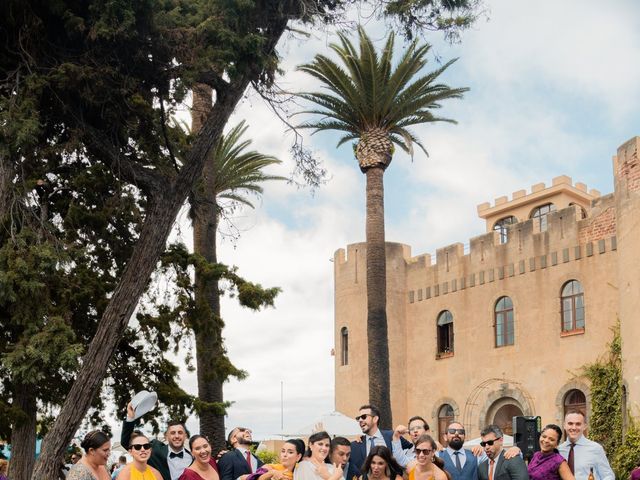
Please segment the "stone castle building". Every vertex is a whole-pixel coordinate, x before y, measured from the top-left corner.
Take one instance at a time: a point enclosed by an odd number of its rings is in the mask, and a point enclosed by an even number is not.
[[[590,387],[580,367],[603,356],[612,337],[611,327],[620,319],[623,348],[624,401],[633,415],[640,416],[640,136],[623,143],[613,158],[614,192],[605,196],[565,176],[554,178],[551,186],[533,185],[530,192],[523,190],[478,206],[478,215],[486,221],[487,233],[471,239],[467,253],[461,242],[437,250],[434,258],[428,254],[412,256],[409,245],[387,243],[387,285],[392,412],[394,424],[403,423],[413,414],[425,417],[439,438],[452,418],[463,422],[468,431],[467,438],[477,437],[482,426],[496,422],[509,433],[513,415],[541,415],[543,423],[561,423],[566,409],[576,407],[590,411]],[[366,244],[360,242],[335,252],[335,401],[337,410],[352,415],[368,398],[366,327]]]

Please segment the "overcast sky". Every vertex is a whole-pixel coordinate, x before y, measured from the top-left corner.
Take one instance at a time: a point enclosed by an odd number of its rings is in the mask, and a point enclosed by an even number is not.
[[[443,77],[449,85],[471,87],[465,98],[444,104],[441,115],[458,120],[458,124],[429,125],[414,129],[431,154],[417,153],[413,161],[397,153],[385,176],[386,240],[411,244],[413,256],[457,242],[468,243],[470,237],[484,233],[484,224],[477,216],[476,205],[495,198],[565,174],[605,193],[612,192],[611,157],[621,143],[640,133],[640,3],[634,0],[603,1],[540,1],[486,0],[488,16],[463,35],[460,45],[448,45],[438,33],[428,37],[440,59],[460,58]],[[221,241],[219,259],[237,266],[244,277],[265,285],[283,288],[274,308],[256,314],[240,309],[230,299],[223,302],[226,344],[231,360],[250,374],[246,380],[226,385],[225,399],[234,402],[228,413],[227,427],[241,425],[253,428],[255,439],[270,438],[281,432],[281,381],[284,385],[284,432],[293,432],[334,408],[333,309],[333,251],[364,240],[364,177],[357,167],[350,145],[335,149],[336,135],[318,134],[304,140],[324,162],[331,179],[315,193],[283,183],[265,185],[265,195],[255,211],[243,210],[233,219],[242,232],[238,242]],[[250,94],[230,124],[246,118],[254,149],[282,158],[283,164],[270,172],[287,176],[293,167],[289,151],[292,138],[258,97]],[[280,46],[286,72],[281,84],[288,90],[307,90],[314,84],[307,76],[293,71],[295,65],[310,61],[316,53],[325,52],[335,37],[328,33],[303,40],[289,38]],[[183,372],[180,383],[191,393],[196,393],[195,375]],[[383,41],[385,31],[371,22],[366,28],[371,37]],[[182,239],[190,244],[190,233],[182,228]],[[197,420],[190,420],[191,431],[197,431]],[[426,68],[437,68],[435,57]],[[398,51],[402,49],[403,39],[397,38]]]

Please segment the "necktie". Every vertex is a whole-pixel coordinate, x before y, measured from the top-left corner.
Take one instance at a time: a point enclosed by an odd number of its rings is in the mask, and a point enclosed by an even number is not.
[[[177,453],[173,452],[170,452],[169,457],[170,458],[172,459],[177,457],[179,458],[183,458],[184,454],[184,451],[181,451]]]
[[[369,452],[371,452],[371,451],[375,445],[375,439],[374,437],[370,437],[370,443]]]
[[[573,475],[574,473],[574,451],[575,443],[571,443],[567,461],[569,467],[572,473]]]
[[[494,470],[495,460],[491,459],[490,462],[488,477],[488,480],[493,480],[493,476]]]
[[[253,473],[252,468],[251,456],[251,452],[247,450],[245,453],[246,455],[246,460],[248,464],[250,473]]]
[[[455,459],[455,465],[458,471],[461,471],[462,469],[460,458],[459,456],[461,452],[457,451],[455,453],[454,451]]]

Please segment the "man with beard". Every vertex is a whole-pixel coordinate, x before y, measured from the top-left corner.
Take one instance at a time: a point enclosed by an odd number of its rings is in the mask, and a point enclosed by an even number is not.
[[[451,475],[453,480],[476,480],[477,474],[478,461],[472,452],[463,448],[466,433],[463,425],[458,422],[451,422],[448,427],[445,436],[448,445],[444,450],[438,452],[438,456],[444,460],[444,469]]]
[[[247,476],[256,471],[263,464],[256,456],[251,453],[250,448],[252,441],[252,430],[242,427],[236,427],[229,433],[228,442],[232,448],[219,459],[218,466],[220,480],[245,480]]]
[[[516,480],[529,480],[528,469],[520,455],[506,460],[503,449],[503,439],[504,435],[501,429],[496,425],[489,425],[481,431],[481,445],[484,449],[487,459],[482,462],[478,467],[478,480],[491,480],[495,479]]]
[[[380,416],[379,410],[374,405],[364,405],[359,409],[359,413],[356,419],[358,421],[363,434],[359,439],[351,443],[351,455],[350,462],[358,472],[360,470],[369,452],[373,446],[385,446],[391,450],[393,432],[390,430],[380,430],[378,427]],[[410,448],[412,444],[401,436],[402,448]]]

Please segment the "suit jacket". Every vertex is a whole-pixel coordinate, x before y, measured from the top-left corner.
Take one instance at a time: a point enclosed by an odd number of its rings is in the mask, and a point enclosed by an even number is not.
[[[360,476],[361,474],[361,469],[366,460],[367,450],[366,435],[362,435],[359,442],[355,441],[351,442],[351,448],[350,465],[353,465]],[[392,449],[392,441],[393,431],[389,430],[380,430],[381,433],[386,445],[391,452]],[[413,444],[401,436],[401,443],[403,448],[410,448]]]
[[[527,468],[523,460],[520,456],[517,456],[507,460],[504,457],[504,449],[498,457],[493,476],[493,480],[529,480]],[[489,460],[487,459],[478,466],[478,480],[488,480],[488,476]]]
[[[153,438],[150,442],[152,447],[151,454],[147,463],[158,470],[162,476],[164,480],[171,480],[171,476],[167,459],[169,453],[169,449],[168,445]],[[131,435],[133,433],[134,427],[136,422],[131,422],[124,420],[121,435],[121,444],[123,448],[128,449]],[[190,452],[185,448],[186,453],[191,456]]]
[[[235,449],[224,454],[218,461],[218,465],[220,480],[235,480],[240,476],[252,473],[246,459],[239,450]],[[259,458],[255,457],[259,468],[264,464]]]
[[[464,449],[460,450],[465,454],[466,459],[462,471],[458,471],[449,454],[446,450],[437,452],[437,454],[444,462],[444,468],[451,476],[453,480],[478,480],[478,460],[469,450]]]

